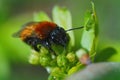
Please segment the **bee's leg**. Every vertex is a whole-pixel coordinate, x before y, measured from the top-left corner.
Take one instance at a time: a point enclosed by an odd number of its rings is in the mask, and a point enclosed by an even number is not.
[[[33,45],[32,47],[35,51],[39,52],[41,47],[38,47],[39,44],[35,44],[37,45]]]
[[[50,47],[48,47],[49,52],[54,53],[52,54],[56,56],[56,54],[54,50]]]
[[[56,56],[56,54],[54,50],[52,49],[51,44],[48,39],[44,40],[40,43],[46,48],[47,48],[50,53],[54,53],[52,54]]]

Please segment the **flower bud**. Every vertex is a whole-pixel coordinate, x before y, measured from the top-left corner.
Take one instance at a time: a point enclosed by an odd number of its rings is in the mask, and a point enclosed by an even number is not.
[[[64,66],[66,66],[68,62],[68,61],[65,55],[58,55],[57,59],[57,63],[59,67]]]
[[[68,53],[66,57],[69,61],[70,62],[74,62],[76,58],[76,55],[73,53]]]
[[[63,70],[62,70],[58,67],[56,67],[52,69],[51,75],[55,77],[53,78],[56,80],[63,80],[63,79],[66,75]]]
[[[49,53],[47,49],[45,47],[41,47],[40,52],[40,54],[48,54]]]
[[[52,60],[51,56],[49,55],[40,54],[40,58],[39,61],[42,66],[49,66],[50,64],[51,59]]]
[[[31,52],[29,59],[29,63],[34,64],[38,64],[39,62],[39,53],[35,52],[37,51],[32,50],[32,54]]]
[[[79,61],[83,64],[87,65],[91,64],[91,61],[89,55],[84,49],[81,49],[77,51],[76,54],[79,59]]]

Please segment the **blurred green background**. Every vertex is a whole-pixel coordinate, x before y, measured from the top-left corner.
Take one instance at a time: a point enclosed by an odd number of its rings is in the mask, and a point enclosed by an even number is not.
[[[84,15],[86,11],[86,10],[90,9],[91,5],[90,4],[90,0],[0,0],[0,80],[47,80],[47,76],[48,76],[47,72],[39,65],[32,65],[28,63],[28,59],[30,52],[30,47],[23,43],[20,39],[14,38],[12,36],[13,33],[20,29],[21,25],[23,25],[25,23],[33,20],[33,14],[34,12],[45,11],[51,18],[52,7],[53,9],[54,5],[64,6],[68,8],[71,12],[72,16],[73,26],[75,27],[83,25],[84,19]],[[106,47],[109,51],[109,47],[111,51],[105,53],[107,53],[108,54],[103,54],[103,56],[106,55],[107,59],[106,61],[114,61],[119,62],[120,60],[120,38],[119,34],[120,30],[119,24],[120,26],[120,8],[120,1],[118,0],[94,0],[96,10],[99,22],[99,41],[98,46],[97,53],[102,53],[101,49],[102,51],[107,50],[105,49]],[[79,49],[80,48],[79,43],[80,45],[80,34],[78,37],[77,33],[81,34],[81,32],[83,32],[78,30],[74,32],[75,34],[76,44],[75,49]],[[102,58],[100,54],[96,57]],[[112,56],[108,55],[111,54],[112,54]],[[101,60],[105,61],[104,59]]]

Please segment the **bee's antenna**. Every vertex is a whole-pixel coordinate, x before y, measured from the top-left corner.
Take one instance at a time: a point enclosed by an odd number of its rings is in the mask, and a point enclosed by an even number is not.
[[[66,30],[66,32],[69,31],[79,29],[83,28],[85,26],[81,26],[81,27],[74,28]]]

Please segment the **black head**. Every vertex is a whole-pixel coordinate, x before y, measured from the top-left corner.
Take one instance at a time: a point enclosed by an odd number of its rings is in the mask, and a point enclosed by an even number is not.
[[[66,47],[69,41],[69,36],[64,29],[60,27],[55,27],[57,28],[53,30],[50,34],[50,40],[54,43],[58,45],[60,45],[64,47]]]

